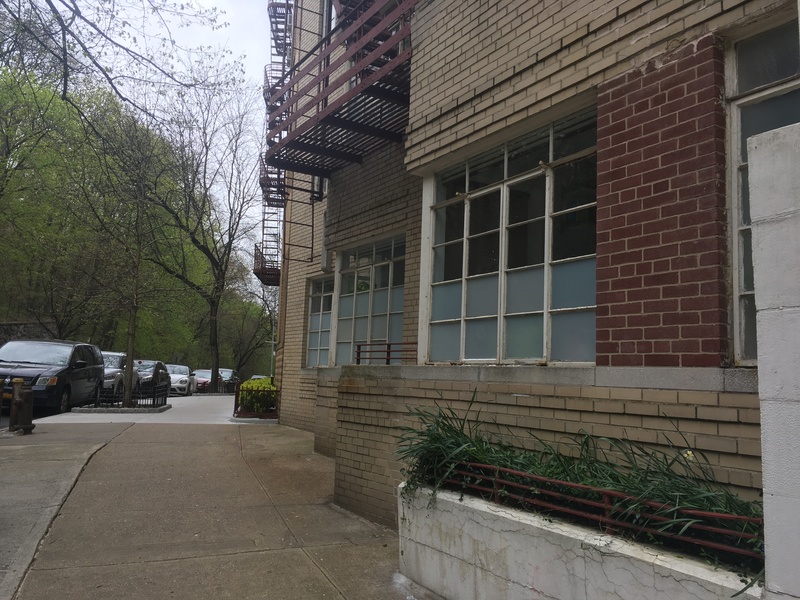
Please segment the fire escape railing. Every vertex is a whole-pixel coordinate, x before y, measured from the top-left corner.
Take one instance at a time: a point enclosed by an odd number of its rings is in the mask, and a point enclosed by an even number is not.
[[[267,139],[266,164],[271,167],[327,178],[336,170],[349,164],[361,162],[363,156],[384,143],[402,141],[408,115],[411,45],[411,19],[417,0],[364,0],[354,7],[349,3],[344,8],[346,12],[332,32],[324,38],[280,80],[272,83],[267,100],[269,115]]]

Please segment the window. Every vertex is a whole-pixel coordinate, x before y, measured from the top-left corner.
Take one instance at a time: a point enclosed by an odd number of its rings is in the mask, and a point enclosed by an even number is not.
[[[788,125],[800,122],[800,43],[798,36],[797,23],[795,22],[735,43],[729,61],[728,91],[730,102],[730,146],[732,205],[731,214],[734,302],[734,343],[736,359],[741,364],[754,364],[757,356],[756,316],[750,212],[750,204],[759,200],[749,198],[747,147],[747,139],[751,136]]]
[[[596,146],[596,113],[593,109],[561,120],[439,174],[433,211],[433,259],[429,340],[429,360],[436,362],[488,361],[494,362],[595,361]]]
[[[308,326],[308,336],[306,366],[311,367],[327,366],[329,361],[329,352],[331,329],[331,317],[334,282],[333,276],[320,280],[312,281],[311,286]]]
[[[365,245],[342,253],[340,267],[340,282],[337,327],[336,364],[351,364],[355,362],[355,354],[358,344],[370,343],[375,344],[398,343],[402,341],[402,318],[404,295],[405,261],[405,242],[402,236],[376,243]]]

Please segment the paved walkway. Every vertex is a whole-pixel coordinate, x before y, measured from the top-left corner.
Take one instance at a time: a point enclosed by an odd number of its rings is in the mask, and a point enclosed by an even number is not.
[[[398,535],[332,505],[334,461],[313,453],[313,436],[285,426],[231,422],[231,396],[199,396],[170,400],[174,407],[165,413],[142,415],[103,415],[74,413],[37,420],[33,435],[17,436],[0,431],[0,600],[183,599],[377,600],[432,600],[436,597],[398,574]]]

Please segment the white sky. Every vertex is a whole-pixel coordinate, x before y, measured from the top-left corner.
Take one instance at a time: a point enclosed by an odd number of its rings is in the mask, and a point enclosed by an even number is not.
[[[213,33],[215,42],[219,45],[225,46],[232,51],[234,56],[247,55],[244,60],[247,78],[252,80],[260,86],[263,82],[263,69],[269,60],[269,26],[266,0],[219,0],[215,1],[203,0],[204,5],[214,6],[226,13],[220,19],[229,23],[228,27]]]

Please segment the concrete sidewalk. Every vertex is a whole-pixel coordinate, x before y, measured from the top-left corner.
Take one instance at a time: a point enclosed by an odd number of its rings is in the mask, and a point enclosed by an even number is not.
[[[0,434],[0,600],[176,599],[231,598],[371,600],[430,600],[437,597],[399,575],[397,534],[332,505],[334,463],[329,459],[313,453],[312,434],[277,425],[228,424],[112,423],[49,422],[46,418],[29,437]]]

